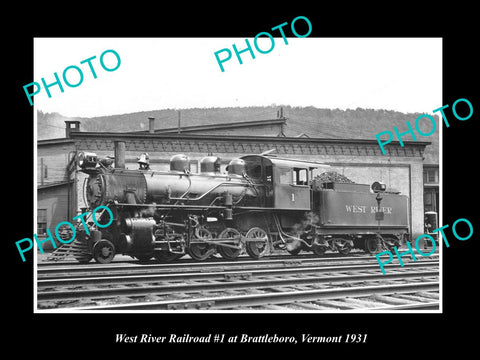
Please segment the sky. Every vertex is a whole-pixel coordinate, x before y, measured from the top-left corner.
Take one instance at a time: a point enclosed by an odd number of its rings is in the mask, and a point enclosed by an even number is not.
[[[254,47],[254,38],[248,38],[256,59],[247,51],[240,54],[243,64],[239,64],[232,47],[234,43],[239,51],[246,48],[245,38],[34,38],[34,81],[42,84],[43,77],[47,85],[55,81],[54,72],[58,74],[64,89],[63,94],[57,85],[50,86],[51,99],[43,87],[34,97],[35,109],[45,112],[55,112],[72,117],[91,117],[163,109],[207,108],[212,107],[283,105],[346,109],[364,108],[393,110],[408,113],[416,112],[429,113],[442,105],[442,38],[304,38],[288,37],[288,44],[280,37],[275,37],[273,50],[263,55]],[[107,50],[114,50],[122,60],[116,71],[105,71],[100,64],[100,56]],[[83,80],[77,87],[68,87],[62,78],[65,69],[73,64],[82,70]],[[232,54],[231,59],[223,63],[225,71],[221,71],[214,54],[226,47]],[[72,85],[81,81],[76,68],[71,68],[65,74]],[[103,58],[106,67],[114,68],[118,61],[110,51]],[[257,46],[267,51],[272,45],[268,37],[260,37]],[[94,56],[91,63],[98,78],[94,78],[88,64],[81,62]],[[227,52],[219,54],[222,60]]]

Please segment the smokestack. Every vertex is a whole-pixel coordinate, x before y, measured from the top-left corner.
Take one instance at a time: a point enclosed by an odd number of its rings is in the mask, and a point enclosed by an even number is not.
[[[125,141],[114,141],[114,148],[115,166],[116,168],[120,168],[125,169],[125,153],[126,145]]]
[[[154,124],[155,118],[153,117],[148,117],[149,123],[149,133],[153,134],[154,132]]]

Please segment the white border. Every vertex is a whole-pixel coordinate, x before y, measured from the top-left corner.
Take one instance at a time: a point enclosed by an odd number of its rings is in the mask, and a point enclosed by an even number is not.
[[[47,309],[38,309],[37,296],[37,282],[38,248],[35,242],[33,248],[33,264],[34,288],[33,311],[36,314],[59,313],[78,313],[82,314],[89,313],[100,314],[105,313],[112,314],[141,313],[198,314],[203,313],[214,314],[218,313],[235,314],[248,313],[263,314],[267,313],[284,314],[347,314],[351,313],[374,314],[384,314],[429,313],[427,314],[443,313],[443,244],[439,238],[439,280],[440,284],[439,293],[439,310],[373,310],[369,311],[361,310],[259,310],[79,310],[75,308]],[[34,195],[34,220],[33,218],[34,234],[37,230],[37,209],[38,205],[37,186],[37,180],[38,176],[37,171],[38,166],[37,141],[37,109],[34,101],[34,175],[33,179]],[[439,205],[440,209],[439,214],[439,227],[443,225],[443,137],[443,126],[441,126],[441,115],[439,115],[439,121],[438,126],[440,127],[439,138]],[[442,39],[441,48],[442,58],[440,58],[443,77],[443,56],[444,47],[443,38],[433,37],[432,39]],[[34,79],[38,78],[35,73],[35,65],[34,68]],[[442,104],[438,104],[438,108],[444,104],[442,100]],[[36,42],[34,41],[34,55]]]

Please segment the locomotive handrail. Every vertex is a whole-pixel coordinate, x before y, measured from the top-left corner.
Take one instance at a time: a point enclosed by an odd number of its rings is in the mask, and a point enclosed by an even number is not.
[[[266,185],[262,183],[258,184],[257,184],[254,182],[252,180],[246,173],[247,172],[243,172],[242,174],[243,178],[247,181],[254,190],[256,194],[257,197],[259,194],[256,188],[257,185],[261,186],[265,186]]]
[[[181,195],[179,199],[171,198],[169,195],[169,199],[176,200],[178,201],[184,198],[184,196],[188,194],[190,191],[192,184],[192,182],[190,176],[188,175],[190,175],[188,172],[187,176],[187,180],[188,178],[189,183],[188,187],[184,194]]]
[[[82,193],[84,204],[88,206],[88,203],[86,199],[86,185],[85,187],[87,180],[88,182],[88,177],[85,177],[82,185]]]
[[[223,182],[216,185],[210,189],[200,196],[195,198],[174,197],[170,197],[169,195],[169,200],[179,200],[196,201],[200,200],[217,188],[224,185],[237,186],[238,186],[238,184],[229,182]]]

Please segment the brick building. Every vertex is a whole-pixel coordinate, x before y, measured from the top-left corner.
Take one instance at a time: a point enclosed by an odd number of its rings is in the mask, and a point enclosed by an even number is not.
[[[383,156],[376,140],[314,138],[304,134],[294,137],[285,136],[284,129],[288,119],[280,115],[274,119],[206,125],[190,126],[179,128],[155,129],[155,119],[149,118],[149,130],[132,132],[90,132],[80,131],[80,121],[66,121],[65,138],[38,141],[37,152],[37,180],[38,198],[37,218],[38,224],[37,235],[41,235],[47,226],[52,232],[60,221],[70,221],[85,205],[83,198],[83,183],[86,175],[77,170],[75,156],[79,151],[94,152],[101,158],[114,153],[115,141],[125,142],[125,168],[138,169],[137,157],[145,151],[150,155],[150,169],[168,170],[170,157],[179,153],[189,155],[192,173],[197,171],[199,160],[206,155],[213,154],[222,158],[222,172],[231,159],[249,153],[259,153],[273,149],[280,157],[318,161],[328,164],[332,169],[358,183],[370,184],[376,181],[380,181],[408,196],[410,229],[414,237],[424,233],[424,212],[428,210],[438,210],[438,156],[425,165],[425,149],[429,142],[405,141],[404,147],[394,142],[387,147],[387,154]],[[428,209],[424,202],[424,193],[428,199]]]

